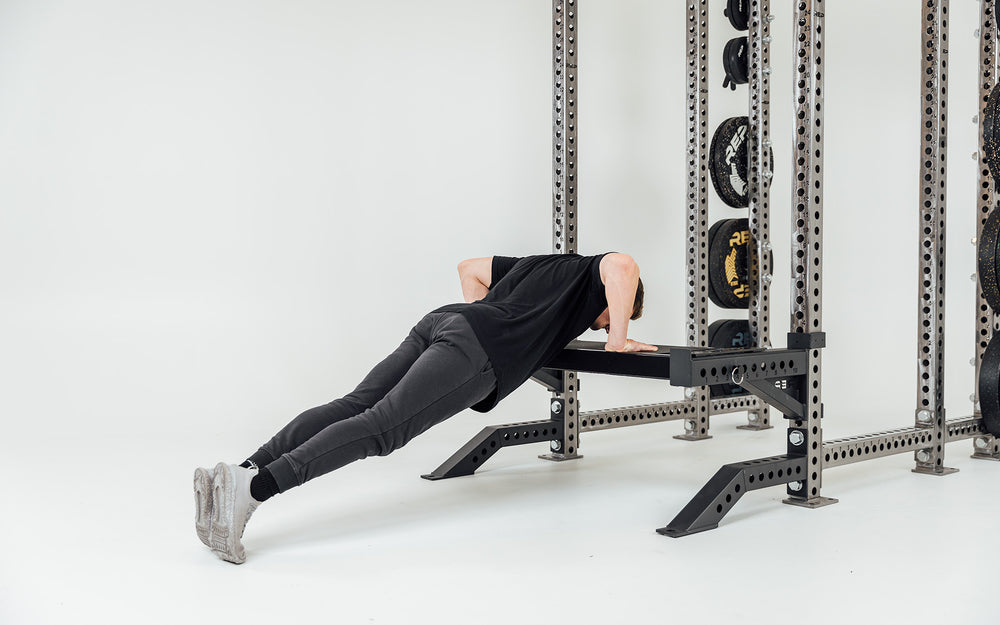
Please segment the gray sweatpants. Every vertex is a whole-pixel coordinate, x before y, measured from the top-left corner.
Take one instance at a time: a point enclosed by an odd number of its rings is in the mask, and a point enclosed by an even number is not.
[[[250,457],[259,466],[268,466],[281,492],[357,460],[373,455],[388,455],[431,427],[484,399],[495,389],[496,381],[492,366],[467,320],[459,312],[428,313],[412,330],[396,350],[372,369],[354,391],[344,397],[306,411],[289,423]]]

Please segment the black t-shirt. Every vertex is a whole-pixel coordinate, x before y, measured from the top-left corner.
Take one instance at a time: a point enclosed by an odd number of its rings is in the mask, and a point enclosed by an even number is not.
[[[471,408],[486,413],[592,325],[608,305],[598,266],[606,253],[594,256],[581,256],[577,254],[556,254],[531,256],[520,258],[494,256],[492,264],[492,283],[486,296],[477,302],[446,305],[432,312],[459,312],[466,318],[476,334],[493,367],[497,380],[497,389],[488,397]]]

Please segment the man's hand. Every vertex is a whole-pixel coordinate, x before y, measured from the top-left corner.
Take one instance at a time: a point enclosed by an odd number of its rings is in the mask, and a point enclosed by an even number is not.
[[[622,352],[659,351],[656,346],[647,344],[627,338],[623,346],[615,346],[609,341],[605,346],[605,351]]]

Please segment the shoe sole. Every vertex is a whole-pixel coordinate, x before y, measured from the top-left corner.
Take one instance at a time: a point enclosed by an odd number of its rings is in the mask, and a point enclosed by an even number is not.
[[[240,537],[229,531],[229,528],[235,527],[234,518],[235,483],[231,468],[221,461],[215,468],[215,478],[213,482],[214,514],[211,527],[210,538],[210,546],[214,553],[222,559],[239,565],[245,561],[245,553],[240,542]]]
[[[196,517],[195,521],[197,534],[202,543],[211,548],[210,538],[212,514],[212,477],[208,470],[203,468],[196,468],[194,475],[194,492],[196,507]]]

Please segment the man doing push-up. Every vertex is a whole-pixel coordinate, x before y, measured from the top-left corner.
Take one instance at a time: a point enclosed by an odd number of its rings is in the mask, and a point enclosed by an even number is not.
[[[619,352],[656,351],[656,347],[627,338],[628,322],[641,317],[644,292],[637,263],[628,255],[614,252],[592,256],[572,254],[537,255],[520,258],[497,256],[462,261],[458,267],[465,302],[443,306],[423,316],[393,353],[377,364],[349,395],[301,413],[240,465],[218,463],[212,471],[200,467],[193,474],[198,537],[221,559],[239,564],[247,558],[241,540],[248,519],[262,501],[369,455],[387,455],[426,430],[465,409],[488,412],[587,329],[607,331],[606,350]]]

